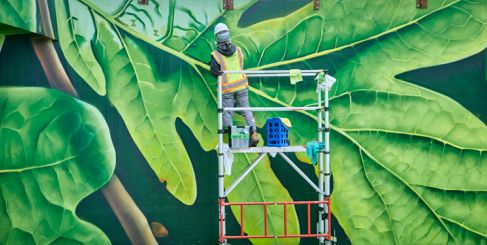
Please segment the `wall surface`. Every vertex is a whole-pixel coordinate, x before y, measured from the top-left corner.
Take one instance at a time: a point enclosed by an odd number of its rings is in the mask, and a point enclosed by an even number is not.
[[[229,26],[233,43],[243,49],[246,69],[327,69],[337,80],[330,94],[332,197],[333,230],[340,244],[481,244],[487,241],[487,163],[487,102],[484,97],[487,90],[487,0],[458,0],[430,1],[427,9],[416,8],[416,1],[382,0],[357,1],[347,0],[321,0],[320,10],[314,10],[310,0],[234,0],[235,9],[224,11],[221,0],[149,0],[146,6],[135,0],[38,0],[16,1],[0,1],[0,197],[0,244],[60,243],[121,244],[158,242],[164,244],[216,244],[218,239],[217,200],[217,127],[216,80],[209,72],[210,52],[216,48],[212,28],[221,21]],[[274,201],[315,200],[316,192],[280,158],[266,158],[228,197],[228,201]],[[288,78],[249,79],[251,106],[306,106],[315,104],[315,83],[311,78],[292,86]],[[265,119],[272,117],[285,117],[291,120],[290,142],[303,145],[316,138],[316,116],[310,112],[255,113],[259,133],[263,135]],[[262,234],[264,214],[261,207],[245,208],[245,233],[254,235]],[[288,207],[288,231],[296,233],[307,231],[306,208]],[[316,239],[254,239],[230,242],[234,244],[316,244]],[[227,187],[252,161],[253,155],[236,155],[231,176],[224,177]],[[270,207],[268,217],[270,234],[283,232],[282,208]],[[303,171],[316,180],[315,168],[305,154],[291,155]],[[238,234],[242,220],[236,207],[227,213],[229,233]],[[234,116],[235,123],[244,124],[241,116]],[[311,229],[316,230],[314,216]]]

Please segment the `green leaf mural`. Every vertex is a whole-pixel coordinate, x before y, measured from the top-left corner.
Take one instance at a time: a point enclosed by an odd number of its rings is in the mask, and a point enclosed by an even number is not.
[[[5,244],[73,244],[77,243],[90,244],[111,244],[102,231],[93,225],[78,218],[75,212],[78,202],[105,184],[111,178],[115,165],[115,154],[107,126],[101,114],[94,107],[79,101],[59,91],[40,88],[17,87],[19,88],[0,88],[0,150],[0,205],[0,243]]]
[[[0,1],[0,23],[4,24],[36,33],[40,31],[37,26],[40,17],[37,16],[37,5],[35,0],[26,0],[24,1]]]
[[[247,69],[328,68],[338,80],[331,93],[332,121],[332,168],[334,176],[332,211],[353,242],[362,243],[476,243],[487,238],[487,232],[481,219],[485,213],[487,182],[484,177],[486,164],[482,154],[487,148],[487,128],[481,121],[453,100],[440,94],[395,78],[398,74],[423,67],[452,62],[479,52],[487,47],[487,3],[481,0],[465,1],[432,1],[427,9],[417,9],[414,1],[322,1],[320,11],[314,11],[310,3],[284,17],[267,20],[244,27],[238,27],[239,20],[256,1],[239,1],[234,11],[221,11],[221,1],[150,1],[148,6],[137,5],[131,0],[115,10],[86,1],[78,0],[90,14],[83,23],[95,23],[93,32],[73,30],[71,36],[80,36],[92,44],[83,57],[94,56],[105,76],[107,96],[120,113],[135,142],[157,175],[167,182],[168,190],[187,205],[193,203],[196,195],[194,175],[186,150],[196,146],[183,146],[174,128],[175,118],[181,118],[191,129],[203,149],[212,150],[216,143],[216,126],[215,79],[209,75],[207,63],[214,48],[213,25],[224,21],[232,31],[232,41],[244,50]],[[250,80],[252,106],[301,106],[316,103],[313,83],[304,82],[292,87],[286,79]],[[265,163],[253,172],[253,178],[249,178],[228,199],[241,201],[286,200],[292,199]],[[280,113],[295,122],[289,139],[295,144],[304,144],[315,137],[316,117],[308,113]],[[259,126],[276,113],[257,113],[256,118]],[[70,8],[64,3],[65,16],[79,16]],[[254,220],[262,216],[256,211],[251,211],[246,218]],[[234,164],[236,169],[243,169],[249,161]],[[258,230],[247,227],[250,234],[257,234]],[[82,76],[81,70],[92,66],[74,68]],[[270,219],[281,220],[278,214],[273,214]],[[79,65],[68,58],[72,67]],[[69,36],[62,42],[71,43]],[[299,227],[296,219],[292,227]],[[276,241],[258,240],[271,243]]]
[[[5,35],[0,35],[0,52],[2,49],[2,47],[5,40]]]
[[[106,95],[106,81],[102,70],[94,56],[91,41],[95,35],[95,27],[93,22],[89,19],[86,21],[91,16],[89,11],[82,4],[77,1],[67,1],[64,7],[60,4],[56,4],[56,15],[58,26],[58,34],[60,42],[60,45],[66,58],[78,74],[100,95]],[[77,15],[71,15],[71,13],[77,13]]]
[[[199,95],[199,91],[205,92],[204,86],[191,87],[192,77],[198,74],[190,66],[176,60],[170,66],[160,67],[162,71],[157,70],[149,51],[146,46],[139,44],[131,36],[123,35],[102,17],[95,17],[96,24],[99,34],[95,42],[96,56],[108,58],[100,62],[107,79],[107,93],[110,100],[121,114],[132,136],[142,152],[147,157],[149,162],[162,181],[166,180],[168,190],[187,204],[192,204],[196,196],[196,186],[194,174],[189,158],[174,126],[177,115],[185,119],[191,119],[190,123],[198,127],[199,137],[208,138],[211,132],[205,125],[204,120],[209,120],[207,115],[200,113],[199,110],[205,111],[209,110],[205,96]],[[172,83],[168,81],[179,81],[179,83]]]
[[[70,36],[81,36],[79,39],[90,40],[92,52],[103,71],[106,82],[107,96],[120,113],[133,139],[159,178],[167,183],[167,189],[185,204],[193,204],[196,197],[196,186],[194,173],[185,147],[182,143],[175,129],[175,120],[180,117],[185,124],[189,126],[203,149],[212,151],[216,144],[216,105],[214,80],[204,66],[197,66],[197,61],[182,56],[170,49],[135,33],[128,33],[129,29],[101,10],[96,6],[86,2],[84,7],[78,4],[76,8],[68,8],[70,2],[66,1],[58,7],[69,12],[64,16],[81,16],[76,19],[85,18],[81,23],[90,22],[95,23],[96,35],[88,34],[72,29],[73,33],[69,36],[60,35],[60,42],[72,42]],[[237,188],[228,199],[234,200],[265,201],[279,200],[288,201],[292,200],[288,192],[269,171],[269,164],[258,167],[254,172],[254,177],[245,179],[244,184],[253,188],[251,192],[243,188]],[[290,208],[288,214],[289,218],[288,231],[294,233],[300,232],[295,210]],[[282,230],[282,210],[280,215],[276,212],[269,212],[269,218],[274,225],[271,229]],[[245,220],[264,220],[260,209],[250,208],[246,214]],[[242,169],[251,163],[247,161],[234,168]],[[74,67],[78,65],[73,60],[68,58],[68,62]],[[247,226],[253,233],[258,226]],[[91,9],[91,15],[81,14]],[[72,55],[68,52],[65,56]],[[59,17],[59,21],[65,20]]]

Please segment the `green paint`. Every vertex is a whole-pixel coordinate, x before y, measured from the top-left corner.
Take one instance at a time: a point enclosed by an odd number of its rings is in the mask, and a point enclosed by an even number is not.
[[[58,36],[63,53],[65,57],[69,62],[73,68],[90,86],[95,91],[102,96],[106,94],[106,81],[102,70],[94,56],[91,41],[95,35],[95,29],[92,16],[88,8],[77,1],[71,0],[62,0],[56,5],[56,12],[58,31]]]
[[[120,112],[137,144],[159,177],[166,174],[170,191],[184,202],[191,203],[191,188],[181,192],[171,189],[171,182],[188,183],[178,168],[187,169],[176,159],[183,151],[178,154],[164,152],[170,164],[162,171],[157,159],[151,156],[150,149],[158,153],[157,147],[166,148],[164,139],[170,137],[177,149],[184,149],[170,129],[176,117],[181,117],[193,132],[204,149],[211,149],[206,139],[215,139],[215,133],[208,129],[208,137],[200,137],[201,127],[216,128],[215,120],[178,115],[178,111],[187,111],[193,98],[200,99],[205,108],[195,107],[196,115],[205,115],[208,119],[215,107],[214,96],[214,80],[208,74],[208,66],[201,64],[208,61],[210,52],[213,48],[212,27],[216,22],[223,21],[231,28],[233,41],[243,49],[246,55],[246,67],[255,69],[272,68],[317,68],[328,67],[339,81],[332,92],[332,127],[340,143],[333,142],[333,167],[335,182],[333,210],[353,242],[420,243],[433,238],[440,242],[458,241],[482,232],[477,223],[464,224],[462,220],[446,211],[440,214],[430,198],[421,194],[413,179],[420,179],[422,172],[435,170],[436,166],[428,164],[429,152],[422,150],[420,142],[424,140],[451,146],[452,153],[461,149],[486,150],[487,129],[484,124],[461,106],[448,98],[423,88],[398,80],[393,76],[407,71],[464,58],[485,48],[487,35],[484,13],[487,7],[484,3],[453,1],[432,4],[427,10],[416,10],[414,2],[384,3],[354,1],[331,5],[326,2],[319,12],[304,7],[283,18],[267,20],[245,28],[237,28],[238,20],[251,3],[223,15],[209,12],[205,21],[200,21],[193,12],[186,11],[189,21],[176,14],[166,23],[167,28],[164,40],[156,40],[144,31],[145,27],[152,33],[154,21],[159,14],[156,6],[130,13],[142,29],[130,29],[122,18],[116,20],[106,14],[103,9],[93,9],[108,20],[97,19],[97,28],[100,33],[98,42],[104,47],[111,45],[115,50],[105,49],[95,57],[126,57],[124,61],[100,60],[103,71],[128,69],[124,89],[108,84],[108,96]],[[280,78],[268,83],[251,83],[251,101],[254,106],[296,106],[314,104],[314,83],[301,83],[295,87]],[[296,144],[303,144],[315,137],[315,116],[308,113],[279,113],[299,124],[293,128],[289,138]],[[408,142],[415,158],[402,159],[410,169],[419,168],[406,177],[403,169],[393,169],[398,165],[395,147]],[[380,182],[396,186],[398,197],[418,204],[414,210],[395,207]],[[265,200],[268,190],[259,187],[270,181],[255,178],[254,183],[243,191],[258,189],[258,200]],[[438,191],[463,191],[468,184],[461,181],[456,185],[435,185]],[[418,226],[401,224],[414,217],[422,217],[426,221]],[[179,100],[188,86],[199,86],[198,94],[189,93],[184,100]],[[440,152],[444,166],[457,162],[446,152]],[[267,118],[277,113],[256,114],[257,125],[262,125]],[[477,196],[486,189],[479,177],[480,186],[470,191]],[[181,34],[177,22],[194,23]],[[268,188],[285,196],[287,192],[278,185]],[[370,14],[366,9],[376,10],[380,6],[381,15]],[[173,98],[171,102],[158,100],[167,94]],[[355,169],[352,181],[347,175],[351,169]],[[258,211],[252,211],[251,218],[260,217]],[[447,182],[459,181],[453,174]],[[228,200],[242,198],[239,192]],[[149,147],[143,143],[155,138]],[[382,140],[391,144],[374,145]],[[351,159],[346,165],[339,159]],[[162,59],[166,61],[161,67],[157,62]],[[158,129],[156,125],[165,125],[165,130]],[[250,234],[258,231],[248,227]],[[180,86],[181,82],[190,82],[185,86]],[[162,58],[154,59],[155,52]],[[198,13],[204,12],[205,8],[199,8]],[[405,215],[407,210],[415,215]],[[401,140],[389,140],[395,136]]]
[[[305,0],[282,0],[278,2],[274,1],[266,1],[261,0],[257,1],[248,8],[244,12],[239,20],[238,25],[239,28],[244,28],[263,21],[276,18],[288,16],[286,15],[291,14],[298,9],[304,7],[302,6],[309,5],[306,7],[312,8],[311,1]]]
[[[417,10],[414,1],[401,1],[376,0],[372,1],[322,1],[320,11],[314,11],[310,3],[284,17],[266,20],[244,28],[239,28],[238,23],[243,16],[256,0],[242,8],[230,11],[216,18],[206,30],[194,39],[185,41],[189,44],[183,53],[207,63],[211,57],[206,53],[215,48],[213,33],[214,25],[219,22],[225,22],[231,30],[232,41],[243,48],[246,58],[246,68],[274,68],[282,63],[287,64],[294,59],[305,60],[318,56],[322,56],[329,53],[367,41],[405,27],[415,24],[417,20],[446,7],[453,2],[459,2],[452,0],[440,2],[435,0],[426,10]],[[179,50],[174,45],[168,44],[172,48]]]
[[[111,24],[112,19],[107,16],[99,17],[102,12],[96,8],[94,14],[96,24],[97,36],[92,41],[94,45],[94,54],[104,72],[107,82],[107,95],[122,116],[134,140],[160,179],[167,183],[168,190],[185,204],[192,204],[196,197],[196,185],[193,170],[183,144],[174,127],[176,118],[181,118],[185,124],[189,126],[202,147],[206,150],[212,150],[216,144],[216,128],[208,125],[216,125],[216,118],[211,112],[215,110],[215,97],[213,89],[208,85],[214,82],[214,78],[209,78],[209,72],[195,67],[196,62],[190,63],[185,62],[193,59],[181,60],[173,56],[173,51],[166,53],[141,42],[125,32],[129,30],[116,22]],[[247,190],[239,189],[229,198],[243,196],[251,200],[271,201],[270,197],[280,197],[279,200],[292,200],[288,193],[279,183],[273,174],[261,173],[259,177],[246,180],[247,185],[255,186],[262,185],[255,192],[249,195]],[[289,210],[289,232],[297,231],[299,226],[292,206]],[[283,228],[277,223],[282,223],[282,214],[272,213],[268,214],[277,230]],[[263,219],[259,210],[251,208],[246,214],[246,219]],[[249,162],[241,162],[241,168],[247,166]],[[249,231],[256,232],[255,227],[248,226]],[[266,184],[267,179],[272,179],[275,183]]]
[[[22,29],[14,27],[9,25],[3,24],[0,23],[0,33],[3,35],[10,35],[23,34],[28,33],[28,32]]]
[[[138,4],[136,0],[132,1],[128,1],[125,10],[121,12],[117,17],[117,19],[138,32],[143,33],[147,37],[156,40],[160,40],[166,38],[168,33],[168,22],[171,22],[170,13],[173,9],[173,5],[175,1],[165,1],[161,3],[160,1],[149,1],[148,5],[144,5]]]
[[[486,124],[487,120],[487,100],[483,99],[487,90],[487,83],[485,83],[485,50],[481,52],[465,59],[437,66],[424,68],[407,72],[396,76],[399,79],[419,85],[445,95],[456,101],[466,108]]]
[[[175,59],[173,65],[165,67],[167,73],[159,73],[155,68],[153,57],[144,45],[140,45],[128,36],[124,36],[110,25],[111,24],[100,17],[95,17],[97,29],[99,33],[94,46],[97,57],[110,57],[111,59],[102,60],[101,66],[107,76],[107,91],[108,97],[122,116],[132,136],[153,169],[161,180],[167,181],[167,189],[187,205],[192,204],[196,197],[196,185],[193,170],[188,157],[174,127],[176,115],[172,115],[173,111],[183,113],[187,110],[191,111],[187,103],[193,90],[183,85],[180,95],[187,93],[182,102],[173,106],[183,106],[179,111],[172,107],[173,99],[179,101],[172,96],[179,90],[177,84],[166,82],[183,75],[187,76],[192,74],[189,67],[180,67],[184,64]],[[181,80],[182,82],[191,80],[184,78],[175,80]],[[202,128],[202,134],[210,132]],[[195,106],[194,113],[199,116]]]
[[[196,181],[200,164],[217,164],[188,157],[195,149],[210,151],[216,144],[216,106],[215,79],[209,74],[207,62],[214,47],[213,25],[224,21],[232,31],[232,41],[243,49],[246,59],[245,67],[251,69],[293,69],[326,68],[338,79],[331,93],[332,151],[332,165],[334,183],[332,211],[353,242],[363,244],[483,243],[487,235],[485,224],[480,217],[485,213],[486,166],[482,153],[487,147],[487,129],[464,102],[453,96],[449,97],[403,80],[400,74],[436,65],[450,63],[478,53],[487,47],[486,1],[432,1],[428,9],[416,9],[414,1],[322,1],[320,11],[314,11],[309,4],[289,12],[285,17],[244,20],[253,25],[239,26],[250,9],[257,6],[258,1],[237,1],[235,10],[223,12],[220,1],[150,1],[149,5],[138,5],[135,0],[110,5],[86,0],[68,0],[57,5],[57,23],[62,52],[71,66],[98,94],[107,96],[120,115],[137,147],[159,179],[165,182],[169,192],[184,204],[193,204],[197,198],[197,189],[207,187]],[[250,80],[251,106],[301,106],[315,104],[314,81],[305,81],[292,87],[287,79]],[[276,178],[266,159],[229,197],[229,201],[285,201],[293,199],[281,183],[293,180]],[[268,117],[288,117],[294,124],[289,138],[293,144],[304,144],[316,137],[316,117],[309,113],[256,113],[257,125],[262,126]],[[247,234],[262,234],[262,210],[250,208],[246,212],[245,222]],[[193,141],[183,143],[175,127],[179,117],[195,137]],[[282,231],[282,213],[270,209],[270,230]],[[233,176],[226,178],[226,185],[254,158],[249,155],[234,163]],[[288,229],[299,230],[295,209],[291,208]],[[276,243],[282,241],[253,239],[253,243]],[[304,155],[297,155],[300,160],[305,161]]]
[[[3,154],[0,155],[0,232],[1,244],[34,243],[40,244],[55,243],[77,243],[110,244],[109,240],[100,229],[78,218],[75,213],[76,207],[81,200],[101,187],[111,178],[115,165],[115,156],[107,125],[98,110],[61,92],[40,88],[17,87],[19,88],[0,88],[1,115],[0,140]]]
[[[127,7],[130,2],[136,2],[139,0],[87,0],[87,2],[89,2],[94,5],[103,9],[110,15],[115,16],[120,14],[120,12],[124,11]]]
[[[5,35],[0,35],[0,51],[1,51],[3,44],[5,40]]]
[[[40,21],[40,17],[37,17],[37,5],[35,0],[28,0],[24,1],[0,1],[0,24],[4,24],[31,32],[35,33],[39,33],[38,24]]]

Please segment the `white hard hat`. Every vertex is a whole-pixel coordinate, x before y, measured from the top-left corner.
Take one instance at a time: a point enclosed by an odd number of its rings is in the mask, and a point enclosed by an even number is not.
[[[215,27],[214,30],[214,35],[215,35],[220,32],[224,31],[228,31],[228,32],[230,31],[226,24],[222,23],[218,23]]]
[[[222,23],[218,23],[215,27],[214,29],[214,33],[215,37],[218,42],[226,41],[230,39],[230,31],[226,24]]]

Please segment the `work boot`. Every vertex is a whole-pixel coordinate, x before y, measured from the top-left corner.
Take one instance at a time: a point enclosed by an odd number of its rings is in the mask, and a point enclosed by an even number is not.
[[[253,147],[257,146],[258,142],[259,144],[259,140],[258,133],[257,132],[253,132],[251,136],[250,142],[250,146]]]

